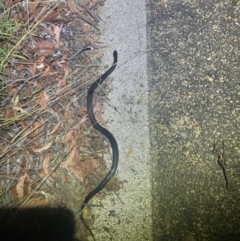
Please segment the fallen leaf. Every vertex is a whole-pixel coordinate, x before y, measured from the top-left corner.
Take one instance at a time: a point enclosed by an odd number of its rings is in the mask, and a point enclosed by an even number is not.
[[[102,103],[100,103],[100,105],[96,108],[95,112],[99,111],[98,112],[97,117],[98,121],[102,126],[106,126],[106,121],[103,119],[101,114],[103,107]]]
[[[44,49],[49,50],[49,49],[53,51],[55,50],[55,46],[54,42],[53,42],[50,40],[40,40],[42,41],[38,41],[36,47],[38,49],[42,50]]]
[[[86,107],[82,107],[79,112],[80,115],[86,114],[87,112],[87,108]]]
[[[9,108],[5,108],[4,115],[3,113],[4,118],[11,118],[16,116],[16,113],[12,107],[12,106],[7,107]]]
[[[53,134],[57,131],[61,124],[61,122],[57,123],[53,129],[52,129],[48,135],[52,135]]]
[[[32,14],[35,15],[36,15],[37,7],[39,3],[37,2],[30,2],[28,3],[30,12],[34,13]]]
[[[75,131],[71,130],[67,133],[67,135],[62,139],[61,143],[65,143],[73,138],[73,132]]]
[[[92,164],[91,162],[92,166],[95,170],[98,169],[99,165],[99,160],[95,158],[91,158],[91,160]]]
[[[63,24],[60,25],[60,27],[57,25],[51,24],[52,28],[53,27],[55,37],[57,44],[58,42],[59,44],[61,31]]]
[[[59,14],[62,12],[63,8],[62,7],[58,7],[56,10],[47,15],[48,16],[44,19],[47,20],[53,21],[58,20],[58,18],[61,16]]]
[[[72,13],[78,13],[79,11],[75,6],[74,2],[72,0],[68,0],[67,3],[69,8]]]
[[[82,117],[79,124],[81,124],[85,122],[88,118],[88,115],[84,115],[86,116]]]
[[[31,134],[30,132],[28,136],[29,136],[30,139],[31,137],[31,139],[37,136],[38,135],[40,130],[39,131],[39,127],[41,127],[43,123],[39,121],[35,121],[33,124],[33,127],[30,129],[32,129]]]
[[[78,162],[76,166],[79,166],[84,174],[85,176],[91,174],[92,174],[96,175],[97,173],[96,168],[94,168],[99,166],[95,163],[97,162],[93,163],[93,159],[91,158],[88,159],[82,160]]]
[[[75,156],[76,154],[77,156],[77,146],[75,146],[71,151],[67,159],[63,164],[62,166],[63,168],[67,168],[71,163],[72,165],[73,160]]]
[[[52,143],[51,142],[49,143],[44,146],[40,148],[32,148],[32,149],[35,153],[39,153],[48,149],[51,147]]]
[[[64,68],[64,76],[62,80],[59,82],[61,82],[61,86],[65,86],[66,84],[67,76],[68,78],[69,68],[66,66],[62,67]]]
[[[71,113],[70,109],[71,103],[67,104],[67,105],[64,110],[64,120],[67,121],[71,118]]]
[[[79,124],[81,124],[85,122],[88,118],[88,114],[84,115],[81,119]],[[102,102],[94,106],[93,111],[94,113],[101,107],[102,103]],[[80,113],[86,110],[83,108],[80,110]],[[103,121],[104,123],[106,122],[104,121]],[[87,110],[86,111],[87,113]]]
[[[52,154],[48,153],[44,159],[43,162],[43,170],[45,175],[48,175],[49,173],[49,168],[48,170],[49,164],[49,162]]]
[[[17,197],[20,201],[24,196],[24,183],[27,176],[27,173],[23,174],[19,179],[17,184],[16,185],[16,189]]]
[[[20,111],[22,114],[26,114],[28,112],[26,110],[22,109],[19,105],[19,96],[17,95],[16,97],[12,99],[13,107],[14,110],[16,111]]]
[[[38,104],[42,107],[46,108],[48,101],[49,98],[48,97],[47,93],[44,91],[41,92],[41,97],[38,102]]]
[[[75,176],[79,181],[83,183],[84,181],[84,179],[86,175],[85,176],[83,172],[82,172],[81,168],[77,167],[68,167],[69,169]]]

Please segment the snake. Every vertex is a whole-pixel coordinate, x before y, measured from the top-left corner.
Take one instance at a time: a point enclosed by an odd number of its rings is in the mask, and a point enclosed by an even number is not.
[[[94,114],[92,102],[93,102],[93,95],[98,86],[102,84],[105,79],[113,72],[116,67],[118,58],[118,54],[116,50],[114,50],[113,54],[113,58],[114,58],[112,66],[91,85],[88,91],[87,98],[87,108],[89,119],[92,125],[96,130],[104,135],[109,141],[111,145],[112,151],[112,164],[110,169],[106,175],[103,179],[94,190],[93,190],[85,197],[84,201],[81,206],[80,211],[80,219],[83,224],[85,227],[89,232],[95,241],[95,238],[91,230],[88,225],[84,219],[83,214],[83,210],[91,199],[102,190],[115,174],[117,169],[119,157],[119,153],[118,146],[116,139],[114,137],[111,132],[110,132],[99,124]]]

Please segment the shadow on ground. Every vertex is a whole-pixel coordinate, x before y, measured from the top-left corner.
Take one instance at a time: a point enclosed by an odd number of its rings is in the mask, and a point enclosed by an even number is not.
[[[22,209],[19,210],[15,209],[0,209],[1,214],[0,217],[0,233],[1,241],[7,241],[20,240],[29,241],[27,240],[42,241],[54,240],[63,241],[74,241],[75,227],[74,216],[72,212],[65,208],[47,208],[40,208]]]

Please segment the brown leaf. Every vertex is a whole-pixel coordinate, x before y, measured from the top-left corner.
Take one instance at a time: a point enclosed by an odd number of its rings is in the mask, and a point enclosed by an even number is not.
[[[32,149],[35,153],[39,153],[46,150],[50,148],[52,144],[52,142],[50,142],[44,146],[40,148],[32,148]]]
[[[67,106],[65,107],[64,114],[64,120],[67,121],[72,118],[72,115],[70,109],[71,103],[67,104]]]
[[[48,100],[49,99],[45,91],[42,91],[41,93],[41,97],[38,102],[38,103],[40,106],[45,108],[47,106]]]
[[[57,25],[51,24],[52,28],[53,27],[55,37],[57,44],[58,42],[59,44],[61,31],[63,24],[60,25],[60,27]]]
[[[39,127],[43,126],[42,125],[42,122],[36,121],[33,123],[32,131],[28,136],[30,137],[28,138],[32,138],[31,139],[35,137],[39,134]]]
[[[75,131],[71,130],[67,133],[67,135],[62,139],[61,143],[65,143],[73,138],[73,132]]]
[[[29,4],[28,2],[30,12],[34,13],[32,14],[35,15],[36,15],[37,9],[37,7],[39,3],[37,2],[30,2]]]
[[[69,169],[75,176],[79,181],[83,183],[84,181],[84,179],[86,175],[84,175],[84,174],[81,169],[82,168],[76,167],[70,167],[72,166],[68,167]]]
[[[86,159],[83,161],[79,161],[76,166],[79,166],[84,174],[87,175],[91,174],[95,174],[95,175],[97,174],[96,167],[98,167],[98,166],[94,160],[93,158],[88,158],[90,159]]]
[[[23,114],[27,114],[27,111],[21,108],[20,104],[19,103],[19,96],[17,95],[14,99],[12,103],[13,104],[13,108],[15,111],[19,111]]]
[[[77,155],[78,155],[77,150],[77,146],[75,146],[71,151],[67,159],[62,166],[63,168],[67,168],[70,164],[72,164],[74,158],[76,154]]]
[[[48,16],[44,19],[47,20],[53,21],[58,20],[59,17],[60,19],[60,13],[62,12],[63,8],[62,7],[58,7],[56,10],[47,15]]]
[[[97,112],[98,111],[97,117],[98,121],[102,126],[106,126],[106,121],[103,119],[101,114],[103,107],[102,103],[101,103],[95,107],[97,108],[93,110],[95,111],[93,112]]]
[[[72,0],[68,0],[67,3],[69,8],[72,13],[78,13],[79,11],[75,6],[74,2]]]
[[[16,191],[18,200],[21,200],[24,196],[24,183],[27,176],[27,173],[23,174],[19,179],[17,184],[16,185]]]
[[[68,78],[69,68],[66,66],[63,67],[65,72],[64,75],[63,79],[59,82],[62,83],[59,85],[64,86],[66,85],[67,76]]]
[[[43,171],[45,175],[48,175],[49,173],[49,169],[48,168],[50,159],[52,155],[51,153],[48,153],[44,159],[43,162]]]
[[[11,118],[16,116],[16,113],[12,107],[12,106],[7,107],[9,108],[5,108],[4,115],[3,113],[4,118]]]
[[[53,134],[57,131],[61,124],[61,122],[57,123],[53,129],[52,129],[48,135],[52,135]]]
[[[55,44],[50,40],[40,40],[42,41],[38,41],[36,47],[37,48],[41,50],[45,49],[49,50],[49,49],[53,51],[54,49],[55,51]]]
[[[88,118],[88,115],[84,115],[86,116],[82,117],[79,124],[81,124],[85,122]]]

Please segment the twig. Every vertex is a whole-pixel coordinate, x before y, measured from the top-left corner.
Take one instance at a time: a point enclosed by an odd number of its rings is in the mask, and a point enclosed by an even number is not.
[[[74,54],[70,57],[68,58],[68,62],[69,61],[76,57],[77,55],[86,50],[92,50],[92,48],[91,48],[89,43],[85,45],[81,48]]]
[[[95,22],[90,18],[84,14],[80,12],[77,12],[78,16],[83,20],[93,26],[93,27],[99,31],[101,30],[97,27]]]
[[[44,73],[44,71],[35,75],[25,79],[21,79],[9,80],[6,81],[7,85],[1,89],[0,90],[1,91],[5,90],[10,84],[19,83],[25,82],[23,83],[25,83],[37,77],[38,77]]]
[[[213,149],[213,153],[215,152],[218,157],[218,160],[217,161],[221,168],[222,168],[224,177],[226,184],[226,188],[228,191],[228,178],[226,170],[226,165],[224,155],[224,141],[222,141],[222,153],[218,152],[216,148],[216,144],[214,141]]]
[[[88,9],[86,5],[82,3],[79,3],[79,5],[85,9],[93,19],[97,22],[99,22],[99,18],[97,16],[92,10]]]

